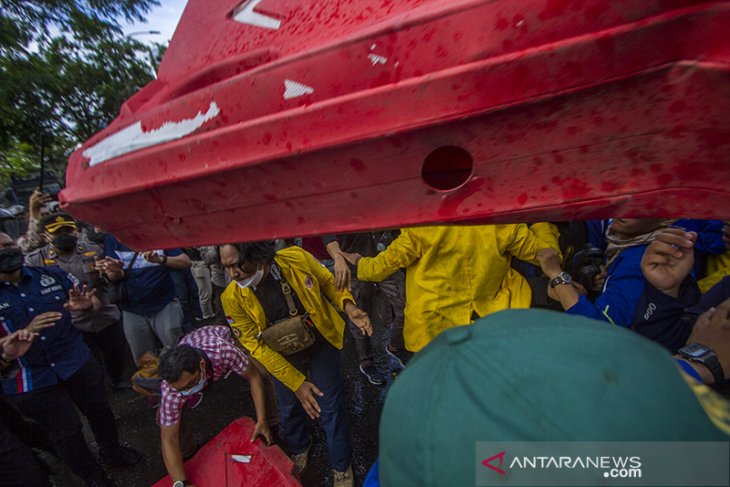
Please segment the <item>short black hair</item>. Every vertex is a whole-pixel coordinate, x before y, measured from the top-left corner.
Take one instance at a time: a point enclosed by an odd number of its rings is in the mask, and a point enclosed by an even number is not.
[[[239,263],[249,262],[256,264],[270,265],[274,263],[274,258],[276,254],[276,243],[272,240],[244,243],[230,243],[221,245],[221,247],[228,245],[235,247],[238,251],[239,255]],[[220,252],[219,254],[219,261],[220,259]]]
[[[199,370],[201,357],[196,349],[188,345],[181,345],[169,348],[164,351],[160,357],[158,371],[161,378],[169,383],[179,380],[183,372],[193,373]]]

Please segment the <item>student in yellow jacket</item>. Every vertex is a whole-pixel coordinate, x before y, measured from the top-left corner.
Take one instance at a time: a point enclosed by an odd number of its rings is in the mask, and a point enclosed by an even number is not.
[[[357,278],[363,281],[381,281],[400,268],[406,268],[406,300],[404,336],[406,350],[418,352],[445,329],[468,324],[485,315],[508,308],[529,308],[532,295],[528,282],[510,266],[512,256],[535,264],[538,251],[548,248],[558,250],[557,229],[549,223],[538,223],[529,228],[524,224],[468,226],[437,226],[402,229],[399,237],[385,250],[373,258],[350,254],[348,259],[357,266]]]
[[[220,298],[234,335],[272,375],[279,406],[281,425],[285,439],[293,454],[293,460],[300,470],[304,469],[311,442],[307,429],[307,417],[318,418],[326,434],[330,459],[334,469],[335,485],[352,485],[353,478],[351,464],[352,448],[345,407],[339,350],[343,347],[344,322],[332,304],[343,310],[349,318],[364,334],[372,335],[372,329],[368,314],[356,307],[350,291],[336,289],[333,275],[310,254],[299,247],[289,247],[276,252],[273,242],[244,243],[220,246],[220,260],[233,280]],[[258,337],[267,328],[293,315],[306,316],[314,334],[314,344],[293,353],[278,352]],[[286,298],[285,289],[291,287],[291,302]]]

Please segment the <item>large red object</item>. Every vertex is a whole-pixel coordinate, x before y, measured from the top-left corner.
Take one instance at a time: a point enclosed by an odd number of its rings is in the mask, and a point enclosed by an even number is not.
[[[97,224],[135,248],[156,248],[343,232],[439,222],[556,220],[616,216],[730,217],[730,1],[702,2],[685,0],[237,0],[190,0],[161,66],[158,78],[125,103],[118,119],[72,154],[62,204],[78,218]]]
[[[185,463],[187,481],[199,487],[241,487],[252,486],[301,487],[300,483],[293,474],[295,465],[279,448],[262,446],[259,440],[252,445],[250,438],[255,428],[255,422],[249,418],[240,418],[229,425],[200,450],[194,457]],[[171,478],[167,476],[151,487],[169,487],[172,483]]]

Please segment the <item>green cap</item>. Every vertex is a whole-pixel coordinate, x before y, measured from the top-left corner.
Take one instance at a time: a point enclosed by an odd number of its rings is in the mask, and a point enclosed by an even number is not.
[[[414,357],[394,383],[387,397],[380,424],[379,474],[383,486],[452,486],[475,485],[475,448],[477,442],[514,441],[727,441],[728,437],[713,424],[672,357],[661,347],[629,330],[588,319],[545,310],[511,310],[491,315],[472,325],[448,329]]]

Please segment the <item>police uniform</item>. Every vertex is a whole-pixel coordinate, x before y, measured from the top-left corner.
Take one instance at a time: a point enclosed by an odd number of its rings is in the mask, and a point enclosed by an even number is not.
[[[63,315],[53,326],[42,330],[26,354],[18,359],[19,371],[15,377],[1,380],[3,393],[7,400],[40,425],[45,431],[59,457],[83,480],[98,478],[102,470],[89,450],[82,433],[81,422],[74,405],[87,417],[100,448],[112,449],[119,445],[118,435],[104,389],[103,373],[84,342],[80,332],[73,326],[70,313],[63,307],[69,292],[79,282],[74,276],[57,267],[38,268],[23,266],[20,271],[21,277],[19,283],[0,282],[0,336],[6,336],[17,330],[26,328],[36,316],[48,312],[59,312]]]
[[[36,267],[57,266],[74,276],[80,284],[96,289],[96,296],[102,303],[102,307],[97,313],[71,312],[73,325],[82,332],[84,340],[98,361],[104,364],[105,369],[112,383],[117,384],[122,383],[124,373],[126,344],[120,320],[121,314],[117,306],[109,302],[106,290],[106,282],[94,268],[95,258],[103,258],[103,252],[100,246],[87,241],[79,241],[75,251],[68,256],[61,255],[52,246],[48,245],[29,254],[25,260],[26,265]]]

